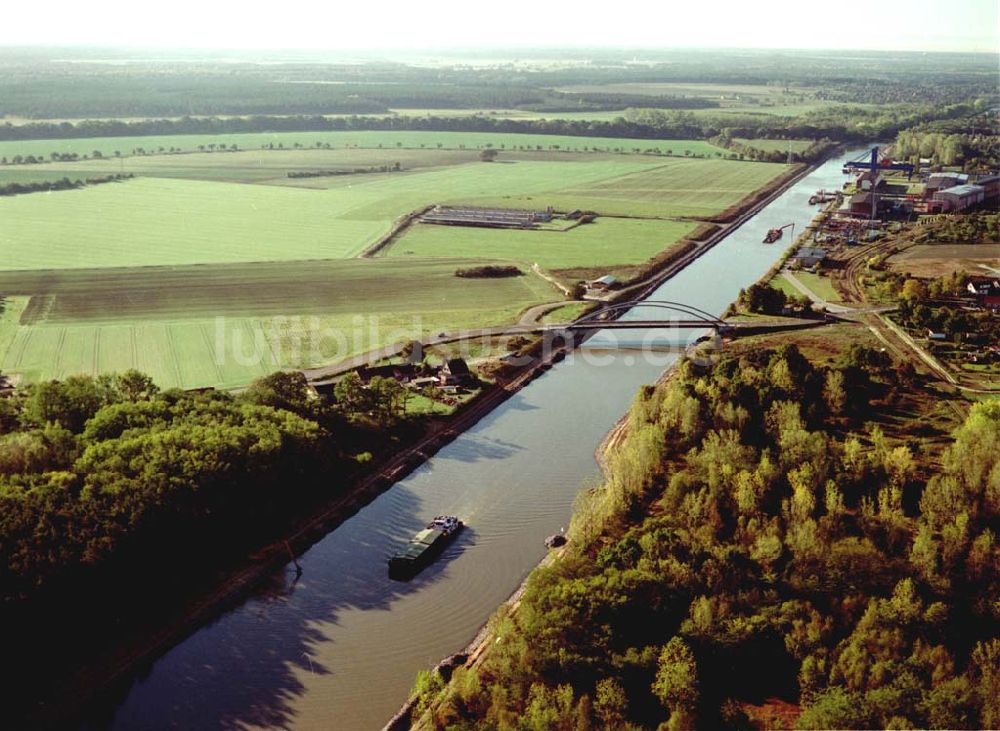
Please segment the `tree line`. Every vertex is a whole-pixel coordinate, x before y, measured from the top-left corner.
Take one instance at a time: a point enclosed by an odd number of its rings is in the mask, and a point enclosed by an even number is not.
[[[52,181],[43,181],[24,183],[15,182],[0,184],[0,196],[10,196],[29,193],[76,189],[91,185],[98,185],[132,178],[133,174],[118,174],[81,179],[71,180],[67,177]]]
[[[1000,641],[996,636],[1000,589],[1000,402],[977,403],[938,459],[922,453],[919,444],[894,441],[868,422],[875,409],[898,401],[916,378],[911,367],[894,365],[879,351],[856,344],[830,366],[816,366],[791,345],[727,356],[710,369],[685,361],[667,383],[642,390],[629,413],[627,440],[609,456],[605,485],[582,493],[574,509],[568,550],[558,561],[533,573],[515,614],[504,608],[491,621],[491,645],[476,669],[457,668],[448,686],[434,673],[419,674],[417,710],[436,728],[563,729],[741,729],[754,726],[767,700],[776,697],[798,708],[780,722],[800,728],[996,728],[1000,723]]]
[[[176,119],[133,120],[86,120],[73,123],[38,122],[22,125],[0,124],[0,140],[64,139],[88,137],[143,136],[197,134],[232,134],[258,132],[326,131],[452,131],[514,133],[640,139],[705,139],[723,135],[728,138],[783,138],[849,141],[868,141],[874,138],[893,137],[902,130],[922,122],[968,116],[974,110],[971,104],[959,104],[944,108],[912,105],[873,109],[848,107],[820,110],[798,117],[695,115],[686,111],[630,108],[615,120],[544,119],[530,120],[478,115],[461,117],[362,116],[332,117],[319,115],[257,116],[230,118],[189,116]],[[801,153],[793,153],[793,159],[805,159]]]

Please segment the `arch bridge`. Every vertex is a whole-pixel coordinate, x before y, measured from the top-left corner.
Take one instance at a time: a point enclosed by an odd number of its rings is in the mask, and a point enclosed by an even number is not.
[[[731,323],[727,323],[717,316],[697,307],[683,303],[663,300],[636,300],[631,301],[615,303],[595,311],[573,322],[557,327],[561,329],[578,330],[616,329],[638,329],[664,327],[697,329],[712,328],[722,332],[730,332],[735,326]],[[674,313],[675,317],[655,320],[639,319],[620,320],[611,318],[616,314],[637,308],[648,308]]]

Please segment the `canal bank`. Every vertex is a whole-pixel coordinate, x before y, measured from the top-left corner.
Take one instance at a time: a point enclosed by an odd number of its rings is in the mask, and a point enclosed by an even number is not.
[[[378,728],[395,711],[417,672],[463,646],[545,553],[542,539],[567,524],[572,502],[581,486],[599,481],[593,450],[626,408],[639,385],[653,381],[677,359],[670,353],[647,359],[617,349],[643,338],[643,333],[621,336],[606,331],[502,404],[412,474],[382,494],[307,551],[300,560],[305,572],[297,582],[291,565],[274,571],[263,589],[178,644],[137,677],[105,716],[113,728],[143,728],[152,717],[161,725],[200,728],[224,726],[294,726],[298,728]],[[840,184],[840,161],[834,159],[792,187],[741,228],[658,289],[655,296],[721,312],[741,288],[766,271],[781,250],[759,244],[768,227],[813,215],[805,200],[817,188]],[[396,584],[385,577],[384,556],[436,513],[459,514],[471,527],[434,565],[410,584]],[[626,316],[654,320],[658,312],[641,306]]]

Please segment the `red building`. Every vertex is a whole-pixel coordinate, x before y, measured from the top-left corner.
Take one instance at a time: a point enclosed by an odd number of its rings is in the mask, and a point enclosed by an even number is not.
[[[976,277],[972,277],[967,285],[967,290],[976,297],[977,304],[982,307],[996,311],[1000,311],[1000,278]]]

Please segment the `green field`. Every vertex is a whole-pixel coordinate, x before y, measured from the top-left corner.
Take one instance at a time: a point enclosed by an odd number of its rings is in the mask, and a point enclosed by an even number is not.
[[[509,230],[417,224],[385,252],[390,257],[409,258],[466,256],[494,257],[518,260],[527,264],[536,263],[547,269],[559,269],[639,264],[669,247],[694,228],[693,223],[656,220],[608,218],[599,218],[593,223],[579,226],[564,232],[533,230]]]
[[[377,136],[405,146],[139,156],[115,161],[90,160],[0,170],[13,176],[85,177],[121,169],[138,174],[134,179],[76,190],[0,197],[1,292],[8,306],[0,323],[0,370],[29,381],[137,367],[167,386],[239,386],[274,369],[330,363],[399,339],[513,321],[524,308],[562,295],[535,274],[497,281],[454,278],[454,269],[506,259],[539,264],[566,277],[586,277],[594,269],[628,276],[630,268],[673,244],[696,224],[671,217],[715,214],[781,173],[785,166],[712,159],[558,150],[511,150],[508,145],[528,146],[529,137],[506,136],[500,162],[481,163],[472,144],[486,144],[487,135],[444,134],[441,150],[429,143],[436,133]],[[351,260],[408,212],[433,203],[595,210],[603,214],[648,217],[644,220],[607,217],[572,230],[510,231],[435,228],[419,224],[378,260]],[[367,167],[401,161],[403,172],[289,179],[287,171]],[[664,149],[711,150],[707,144],[659,142]],[[573,143],[590,147],[600,140],[576,138]],[[376,139],[373,133],[359,133],[358,144]],[[560,138],[535,136],[554,146]]]
[[[49,169],[44,165],[36,166],[29,165],[25,166],[0,166],[0,185],[11,183],[28,183],[56,181],[65,177],[75,180],[87,176],[78,174],[74,172],[65,170],[61,171]]]
[[[542,317],[542,322],[548,324],[554,323],[559,324],[570,322],[578,318],[589,308],[595,307],[594,303],[586,302],[577,302],[560,307],[551,311]]]
[[[520,311],[534,303],[557,299],[560,293],[535,274],[503,279],[467,279],[454,276],[454,270],[482,261],[446,259],[425,261],[363,260],[159,268],[76,270],[60,272],[0,272],[0,290],[13,294],[0,324],[0,346],[7,345],[0,369],[20,375],[27,381],[135,367],[150,373],[163,386],[236,386],[277,369],[329,363],[386,343],[440,332],[482,327],[514,320]]]
[[[793,152],[802,152],[814,143],[812,140],[796,140],[762,139],[733,138],[734,142],[756,148],[757,149],[769,152],[786,152],[790,150]]]
[[[801,292],[779,272],[766,283],[773,288],[781,291],[790,296],[801,296]]]
[[[794,276],[804,285],[814,293],[826,301],[837,303],[841,302],[841,298],[829,277],[803,271],[794,272]]]
[[[0,141],[0,156],[10,159],[16,155],[32,155],[48,158],[52,153],[90,155],[98,151],[105,157],[115,157],[116,151],[125,157],[140,148],[150,154],[169,151],[172,147],[190,153],[210,145],[230,147],[235,144],[239,150],[258,149],[271,145],[292,148],[297,144],[305,148],[314,148],[319,144],[339,148],[349,147],[383,149],[477,149],[488,147],[511,150],[518,149],[588,151],[631,152],[636,148],[664,153],[670,150],[675,154],[696,154],[711,155],[727,152],[702,140],[642,140],[596,137],[577,137],[553,135],[496,133],[405,131],[328,131],[199,135],[178,135],[10,141]],[[229,153],[215,152],[222,157]]]
[[[573,185],[560,188],[541,198],[536,195],[518,195],[502,197],[485,197],[477,200],[478,204],[520,207],[551,205],[558,210],[590,209],[606,215],[645,216],[712,216],[737,203],[749,193],[765,185],[785,171],[787,166],[780,164],[715,160],[669,159],[656,166],[611,177],[589,181],[575,175]]]
[[[16,269],[108,267],[349,257],[386,231],[389,223],[383,218],[351,217],[352,207],[363,202],[355,196],[326,195],[318,191],[159,179],[138,179],[75,190],[0,198],[0,243],[5,255],[5,268]]]
[[[224,153],[190,153],[127,157],[119,160],[94,159],[65,163],[47,163],[25,166],[0,166],[0,182],[16,182],[57,179],[67,177],[73,180],[118,173],[149,177],[263,184],[305,188],[352,187],[402,175],[468,164],[480,164],[478,151],[451,149],[414,149],[340,148],[336,149],[259,150]],[[634,170],[633,165],[657,165],[664,161],[662,156],[643,156],[598,152],[579,153],[562,150],[526,151],[503,151],[496,167],[516,162],[555,163],[609,163],[607,170],[613,172],[615,164]],[[312,177],[288,177],[292,172],[367,170],[384,166],[394,167],[398,162],[400,171]]]
[[[304,190],[275,186],[253,186],[201,181],[143,178],[78,190],[0,198],[0,241],[11,269],[49,269],[340,258],[353,256],[388,231],[394,219],[431,202],[561,209],[590,208],[603,214],[648,216],[713,215],[785,170],[782,165],[716,160],[630,158],[591,160],[584,157],[579,162],[515,161],[505,164],[475,163],[408,173],[323,179],[332,186],[325,190]]]
[[[478,151],[453,149],[339,148],[329,149],[242,150],[235,152],[198,152],[124,157],[120,159],[92,159],[76,161],[0,167],[0,181],[6,175],[29,174],[76,179],[116,173],[129,173],[140,176],[286,185],[297,187],[323,188],[338,183],[330,177],[290,178],[288,172],[368,169],[374,167],[399,165],[404,172],[431,167],[442,167],[478,161]],[[344,178],[354,184],[371,180],[376,172]]]

